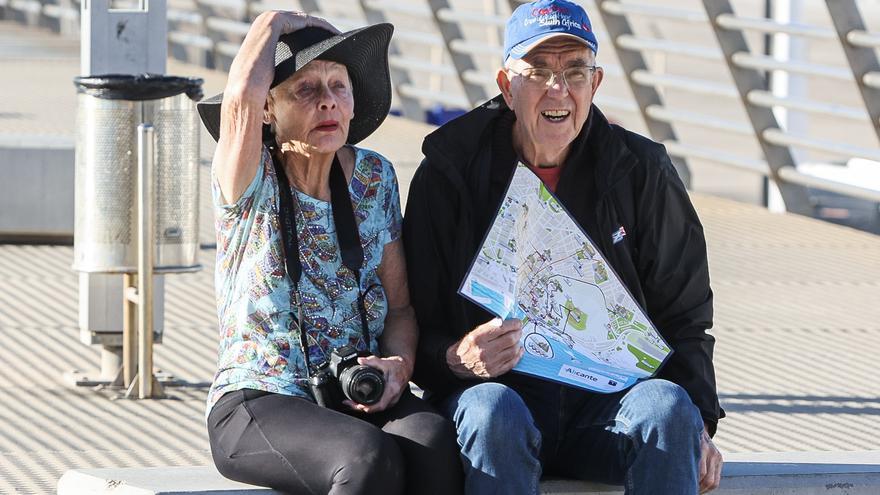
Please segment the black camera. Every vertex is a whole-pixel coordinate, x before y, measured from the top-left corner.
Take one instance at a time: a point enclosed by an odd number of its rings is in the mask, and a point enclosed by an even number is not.
[[[383,374],[380,370],[369,366],[359,364],[356,358],[370,356],[369,352],[359,352],[352,346],[348,345],[333,350],[328,361],[312,369],[309,380],[311,390],[317,402],[320,406],[332,409],[340,409],[342,400],[346,398],[360,404],[371,405],[378,402],[383,394],[385,384]]]

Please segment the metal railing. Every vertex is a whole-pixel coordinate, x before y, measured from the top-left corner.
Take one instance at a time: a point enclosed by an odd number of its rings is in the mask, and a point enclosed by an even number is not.
[[[809,214],[813,208],[805,187],[817,188],[872,201],[880,201],[880,191],[811,176],[798,171],[791,149],[795,148],[818,151],[842,157],[861,157],[880,161],[880,149],[832,141],[783,131],[773,115],[773,107],[782,107],[864,122],[866,116],[875,130],[880,123],[880,96],[875,87],[879,74],[875,50],[880,44],[880,36],[866,31],[855,1],[828,1],[828,10],[837,30],[801,24],[785,24],[766,19],[735,16],[730,2],[720,0],[703,0],[704,11],[695,11],[641,3],[601,2],[603,11],[632,17],[643,16],[710,25],[717,37],[721,52],[708,47],[696,47],[671,41],[635,37],[628,33],[616,33],[618,47],[646,52],[657,51],[704,60],[724,60],[734,78],[734,85],[637,69],[632,74],[632,80],[639,85],[679,89],[688,93],[729,98],[739,96],[747,113],[749,126],[710,116],[676,110],[657,105],[643,106],[643,111],[653,118],[669,122],[705,126],[721,132],[731,132],[739,135],[754,134],[761,146],[765,159],[760,160],[654,136],[663,142],[671,152],[769,176],[779,185],[787,208],[792,211]],[[748,49],[743,30],[770,34],[779,33],[816,38],[830,43],[839,38],[849,59],[849,67],[838,67],[812,63],[784,61]],[[858,108],[827,102],[791,97],[778,97],[767,91],[766,73],[780,71],[847,82],[857,81],[866,108]]]
[[[806,214],[812,209],[806,188],[819,188],[880,203],[880,192],[798,172],[796,157],[811,153],[825,160],[858,157],[880,161],[877,143],[861,134],[859,142],[847,142],[848,136],[830,137],[786,130],[775,115],[781,110],[801,113],[805,119],[837,119],[849,126],[867,125],[880,140],[880,33],[868,30],[856,0],[828,0],[825,5],[828,23],[781,22],[748,12],[739,15],[734,9],[735,0],[703,0],[687,10],[658,1],[591,0],[582,2],[591,15],[602,47],[600,59],[610,80],[602,85],[618,92],[600,91],[597,104],[630,127],[643,127],[652,138],[666,145],[685,181],[689,178],[688,160],[710,162],[769,177],[779,186],[788,209]],[[394,22],[396,29],[390,55],[396,106],[408,117],[420,119],[433,104],[466,109],[494,95],[494,79],[500,60],[504,23],[520,1],[384,0],[300,0],[300,8],[323,16],[342,29],[378,22]],[[172,0],[168,11],[170,52],[176,57],[218,69],[227,69],[255,15],[274,6],[270,0]],[[0,0],[0,12],[19,21],[62,29],[76,21],[79,10],[78,0]],[[763,37],[780,35],[807,40],[820,46],[839,46],[846,55],[845,64],[831,65],[813,60],[787,60],[769,55],[761,46]],[[807,94],[774,94],[767,85],[770,74],[797,76],[851,90],[848,98],[818,97]],[[688,128],[697,128],[721,139],[753,140],[754,145],[724,150],[689,137]],[[698,43],[675,39],[678,28],[703,29],[707,36]],[[719,71],[675,71],[691,65],[710,64]],[[711,101],[712,111],[699,104],[681,105],[681,100]],[[629,88],[630,94],[620,94],[621,88]]]

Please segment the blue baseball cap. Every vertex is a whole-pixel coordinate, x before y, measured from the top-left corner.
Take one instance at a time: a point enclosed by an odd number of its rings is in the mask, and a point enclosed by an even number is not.
[[[571,37],[585,44],[596,54],[599,45],[592,30],[590,21],[583,7],[566,0],[540,0],[521,5],[514,11],[507,23],[505,31],[504,56],[505,63],[509,58],[518,59],[523,57],[532,49],[539,44],[551,38],[561,36]]]

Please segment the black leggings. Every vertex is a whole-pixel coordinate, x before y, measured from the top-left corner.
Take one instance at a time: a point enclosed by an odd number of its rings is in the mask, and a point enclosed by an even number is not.
[[[229,479],[272,488],[294,494],[452,494],[462,492],[461,464],[453,425],[428,405],[407,391],[393,408],[376,414],[345,413],[323,408],[303,398],[253,390],[241,390],[224,394],[214,406],[208,418],[208,431],[213,459],[219,472]]]

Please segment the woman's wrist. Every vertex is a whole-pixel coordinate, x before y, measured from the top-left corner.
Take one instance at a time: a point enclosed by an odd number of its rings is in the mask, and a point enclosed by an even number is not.
[[[282,29],[281,19],[279,13],[275,11],[270,10],[260,13],[254,20],[253,24],[271,32],[276,41],[278,36],[280,36]]]
[[[413,357],[400,354],[394,354],[386,357],[386,359],[390,359],[394,360],[398,362],[404,377],[406,381],[409,381],[413,373],[414,365],[414,359]]]

